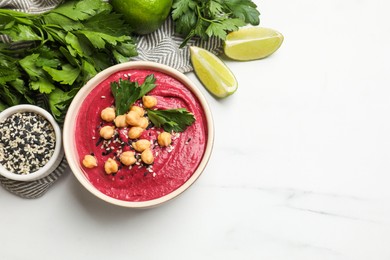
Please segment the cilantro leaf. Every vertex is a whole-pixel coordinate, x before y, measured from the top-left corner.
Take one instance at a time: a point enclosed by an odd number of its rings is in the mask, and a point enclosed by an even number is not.
[[[185,108],[181,108],[177,109],[155,110],[147,109],[147,113],[150,120],[156,127],[162,127],[165,131],[170,132],[174,131],[175,132],[183,132],[186,128],[194,123],[195,119],[194,115],[186,110]]]
[[[132,104],[137,100],[155,88],[155,78],[153,74],[149,74],[145,79],[144,83],[140,85],[136,82],[131,82],[130,78],[125,80],[121,79],[117,82],[115,81],[110,84],[112,93],[114,97],[116,110],[116,114],[119,115],[125,114],[129,109]]]

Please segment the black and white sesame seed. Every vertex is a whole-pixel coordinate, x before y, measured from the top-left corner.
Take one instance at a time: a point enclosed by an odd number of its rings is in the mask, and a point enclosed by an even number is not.
[[[19,112],[12,115],[0,122],[0,163],[8,170],[16,174],[28,174],[36,171],[43,167],[50,159],[54,152],[56,141],[54,127],[42,116],[33,112]]]

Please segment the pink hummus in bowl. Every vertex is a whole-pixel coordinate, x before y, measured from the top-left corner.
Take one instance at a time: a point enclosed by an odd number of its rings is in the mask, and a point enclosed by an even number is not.
[[[120,64],[109,68],[98,74],[83,87],[72,101],[65,120],[63,134],[65,155],[72,171],[83,186],[93,194],[103,200],[116,205],[134,208],[143,208],[152,207],[175,198],[193,184],[203,171],[210,157],[213,144],[214,132],[212,117],[206,100],[194,84],[183,74],[170,67],[158,63],[137,61]],[[159,145],[158,136],[165,130],[160,126],[154,125],[150,120],[140,136],[134,139],[130,138],[128,134],[130,126],[115,127],[115,122],[107,122],[101,118],[102,110],[108,107],[115,107],[115,99],[110,87],[111,83],[126,79],[141,85],[149,74],[155,77],[155,87],[147,95],[156,98],[157,104],[151,109],[155,110],[178,109],[185,109],[194,116],[194,122],[182,131],[170,131],[171,143],[166,146]],[[144,163],[141,159],[141,153],[136,151],[133,143],[140,139],[149,141],[150,145],[149,149],[154,159],[152,163]],[[135,156],[135,163],[131,165],[124,165],[120,159],[121,154],[128,151],[132,152]],[[101,137],[100,130],[107,125],[115,129],[113,137],[106,139]],[[118,169],[113,173],[106,173],[105,164],[109,159],[114,161]],[[92,167],[85,167],[83,160],[87,154],[95,159],[96,165]],[[142,99],[135,101],[134,106],[142,107]]]

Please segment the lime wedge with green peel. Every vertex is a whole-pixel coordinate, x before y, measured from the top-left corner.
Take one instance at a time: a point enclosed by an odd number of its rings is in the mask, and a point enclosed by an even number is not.
[[[228,96],[232,94],[237,90],[238,86],[237,80],[233,74],[230,70],[225,64],[222,60],[212,53],[202,48],[191,46],[190,48],[191,60],[195,73],[207,90],[215,96],[219,98],[223,98]]]
[[[257,27],[249,27],[247,28],[243,28],[233,32],[229,33],[226,38],[224,44],[224,52],[226,56],[232,59],[237,60],[244,61],[260,59],[264,58],[270,55],[276,51],[281,45],[284,39],[283,35],[277,31],[269,28]]]

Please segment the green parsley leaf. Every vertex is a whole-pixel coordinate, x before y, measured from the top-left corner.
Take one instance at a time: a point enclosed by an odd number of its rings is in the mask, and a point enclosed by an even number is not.
[[[140,88],[137,88],[136,83],[129,80],[118,79],[120,80],[117,82],[111,82],[111,91],[114,97],[115,102],[116,114],[119,115],[123,115],[129,110],[130,104],[134,103],[138,98],[140,92]]]
[[[81,29],[83,28],[82,22],[76,21],[61,14],[55,13],[47,13],[43,18],[43,19],[45,23],[48,27],[57,28],[61,28],[65,30],[65,31],[69,31]]]
[[[173,2],[171,14],[175,25],[175,31],[185,37],[181,47],[185,46],[188,41],[189,40],[194,37],[199,37],[204,40],[207,40],[211,37],[215,37],[224,40],[228,32],[239,30],[238,28],[247,24],[258,25],[260,12],[258,12],[256,4],[249,0],[174,0]]]
[[[63,66],[62,65],[61,69],[56,69],[45,66],[43,68],[52,78],[53,80],[62,84],[72,85],[78,77],[80,73],[80,69],[78,68],[73,67],[69,64],[67,64]]]
[[[69,95],[69,93],[67,93],[58,88],[57,88],[48,95],[48,100],[50,111],[52,111],[53,117],[58,121],[63,121],[66,112],[69,104],[73,97],[73,95]]]
[[[30,86],[32,90],[37,90],[41,93],[50,94],[55,88],[54,84],[48,79],[43,77],[39,77],[37,81],[30,81]]]
[[[0,85],[4,85],[8,82],[15,80],[20,77],[21,74],[17,68],[16,61],[13,59],[4,55],[0,54]]]
[[[172,13],[172,17],[174,20],[178,19],[183,16],[194,11],[197,5],[197,2],[194,0],[183,0],[179,1],[174,1],[173,6]]]
[[[7,107],[8,109],[8,105],[3,102],[0,100],[0,112],[6,109]]]
[[[31,27],[22,24],[18,24],[8,29],[0,30],[1,33],[6,34],[14,41],[30,41],[41,40],[42,38],[37,33],[33,31]]]
[[[9,36],[13,42],[0,42],[0,104],[6,104],[1,107],[22,103],[37,104],[52,112],[55,117],[61,124],[71,100],[88,80],[102,70],[118,63],[127,61],[132,57],[137,55],[135,42],[131,36],[131,29],[122,16],[112,11],[112,7],[108,1],[96,0],[67,0],[53,10],[40,14],[29,14],[0,8],[0,33]],[[45,102],[39,104],[36,97],[45,97]]]
[[[156,79],[154,76],[154,74],[151,74],[147,76],[144,81],[140,87],[140,94],[138,98],[140,98],[147,94],[148,93],[156,87],[155,83]]]
[[[99,0],[85,0],[81,1],[68,1],[64,3],[55,9],[50,12],[57,13],[76,21],[81,21],[86,20],[97,13],[103,11],[107,10],[111,10],[111,6],[103,1]]]
[[[22,96],[9,86],[7,85],[0,85],[0,98],[9,106],[13,106],[19,104],[22,100]]]
[[[225,40],[228,31],[237,31],[240,26],[244,26],[245,22],[239,19],[235,18],[236,19],[223,20],[220,22],[216,22],[212,23],[208,26],[206,30],[206,34],[210,37],[214,36],[218,37],[223,40]]]
[[[45,76],[44,75],[44,73],[42,69],[35,64],[39,63],[37,61],[39,58],[39,54],[32,54],[28,56],[27,56],[20,60],[19,59],[19,64],[25,71],[28,75],[34,79]]]
[[[194,115],[186,110],[185,108],[181,108],[177,109],[157,110],[146,109],[147,113],[150,120],[156,127],[162,127],[165,131],[170,132],[174,131],[175,132],[183,132],[186,128],[194,123],[195,119]]]
[[[260,13],[258,12],[256,8],[257,6],[252,1],[248,0],[228,0],[230,1],[226,1],[226,5],[232,13],[233,15],[234,16],[242,20],[246,23],[249,23],[253,25],[259,25],[260,22],[259,17]]]
[[[83,56],[84,52],[84,51],[79,41],[78,37],[74,34],[70,32],[69,31],[65,37],[65,40],[69,47],[77,53],[77,55]],[[71,52],[75,53],[73,51]],[[75,54],[74,56],[76,56]]]
[[[152,73],[145,78],[144,83],[140,85],[136,82],[131,82],[130,78],[125,80],[121,79],[117,82],[115,81],[110,84],[112,93],[114,97],[116,110],[116,115],[122,115],[126,113],[129,109],[132,104],[140,98],[155,88],[155,78]]]

